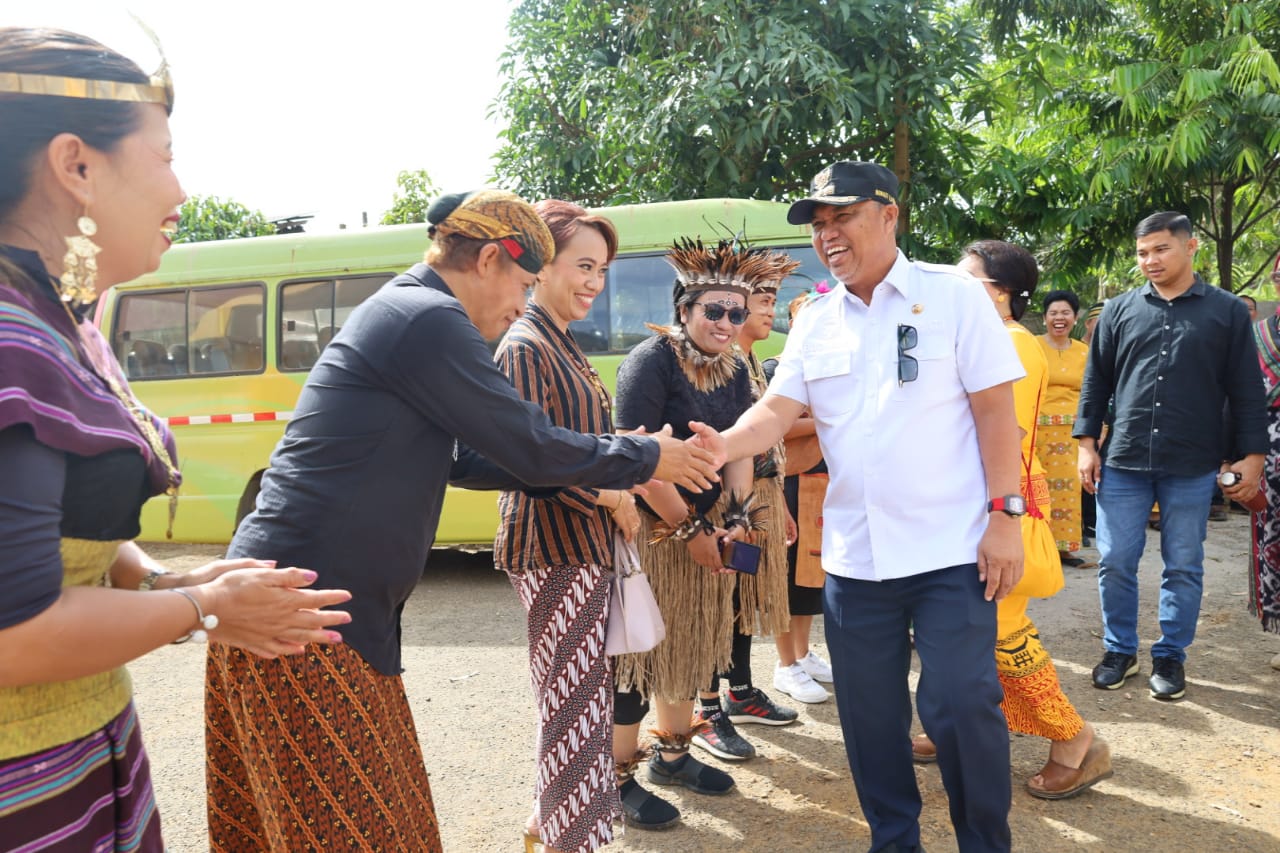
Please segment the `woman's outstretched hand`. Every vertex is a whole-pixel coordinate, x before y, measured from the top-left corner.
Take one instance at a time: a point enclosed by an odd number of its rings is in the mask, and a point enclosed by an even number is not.
[[[200,591],[204,613],[218,616],[218,626],[209,632],[210,640],[239,647],[265,658],[301,653],[308,643],[342,643],[342,636],[328,627],[350,623],[351,617],[347,612],[321,609],[348,602],[352,596],[347,590],[318,590],[304,589],[317,580],[316,572],[298,568],[276,569],[245,568],[226,571],[213,580],[196,588]]]

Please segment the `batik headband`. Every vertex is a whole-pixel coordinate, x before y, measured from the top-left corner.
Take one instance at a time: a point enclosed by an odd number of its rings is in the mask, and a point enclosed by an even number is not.
[[[453,234],[474,239],[497,241],[519,266],[529,272],[536,273],[555,256],[554,240],[546,225],[533,208],[515,194],[499,190],[485,190],[475,193],[444,196],[433,203],[428,213],[428,220],[431,224],[428,233],[432,239]]]

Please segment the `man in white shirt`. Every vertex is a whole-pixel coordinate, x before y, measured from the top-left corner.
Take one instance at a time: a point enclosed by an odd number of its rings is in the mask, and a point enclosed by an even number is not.
[[[792,205],[787,218],[794,224],[812,223],[815,248],[841,286],[801,311],[767,394],[721,437],[705,430],[704,444],[737,459],[773,446],[806,407],[813,414],[831,482],[823,511],[824,615],[839,712],[858,797],[872,832],[870,851],[919,851],[919,798],[910,745],[911,700],[908,688],[912,626],[922,669],[916,700],[922,723],[935,742],[959,848],[963,853],[1010,850],[1008,812],[1011,802],[1009,743],[994,658],[996,604],[1021,576],[1019,444],[1011,384],[1024,374],[1012,345],[980,283],[951,267],[909,261],[896,247],[898,180],[877,164],[840,161],[815,176],[809,197]]]

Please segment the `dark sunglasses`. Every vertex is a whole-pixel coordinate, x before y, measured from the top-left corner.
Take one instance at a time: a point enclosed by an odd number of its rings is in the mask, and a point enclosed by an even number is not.
[[[695,303],[698,307],[702,307],[705,318],[712,323],[717,322],[727,315],[730,323],[735,326],[740,326],[744,324],[749,315],[747,309],[739,307],[729,308],[723,305],[714,303],[710,304]]]
[[[905,353],[914,348],[918,345],[918,333],[916,328],[910,325],[900,324],[897,328],[897,339],[898,361],[897,367],[899,387],[918,378],[919,368],[918,359]]]

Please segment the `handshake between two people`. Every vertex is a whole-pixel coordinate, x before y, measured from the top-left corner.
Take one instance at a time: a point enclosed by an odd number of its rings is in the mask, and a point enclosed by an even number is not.
[[[668,484],[679,485],[692,492],[703,492],[722,480],[719,473],[727,461],[727,447],[724,438],[713,428],[701,422],[690,421],[688,425],[693,434],[683,441],[673,438],[669,424],[654,436],[659,442],[661,451],[660,460],[653,479],[633,490],[646,496],[670,529],[683,524],[682,519],[673,514],[672,509],[688,507],[673,491],[665,497],[662,493]],[[749,543],[751,536],[744,527],[738,526],[726,529],[705,524],[707,528],[683,539],[694,562],[716,573],[733,573],[730,544],[736,542]],[[749,568],[736,569],[750,572],[754,567],[753,563]],[[749,488],[749,482],[740,485]]]
[[[688,425],[693,432],[693,436],[683,440],[673,437],[671,425],[667,424],[658,432],[650,435],[659,443],[660,455],[658,464],[650,481],[635,488],[637,494],[646,495],[649,489],[668,482],[694,492],[706,491],[720,481],[719,472],[726,462],[727,450],[723,437],[714,429],[702,422],[690,421]],[[629,434],[636,435],[646,434],[642,426]]]

